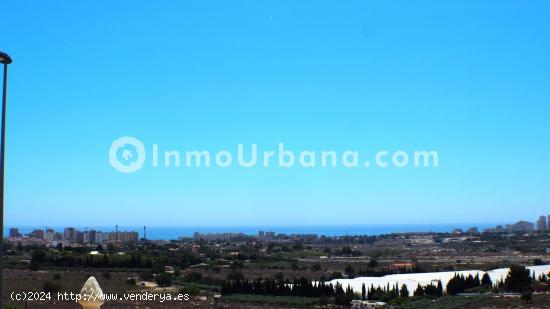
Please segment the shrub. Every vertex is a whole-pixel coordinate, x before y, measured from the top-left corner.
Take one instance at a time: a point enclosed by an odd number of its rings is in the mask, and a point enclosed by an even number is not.
[[[153,275],[151,271],[145,271],[140,274],[141,279],[144,281],[149,281],[153,279]]]
[[[45,283],[44,281],[43,288],[44,292],[51,293],[56,293],[61,291],[61,286],[60,282],[54,281],[46,281]]]
[[[231,295],[225,296],[224,295],[223,300],[234,303],[254,303],[271,306],[272,307],[276,306],[295,307],[305,307],[312,308],[319,304],[319,298],[307,297],[302,297],[276,296],[256,295],[244,294],[235,294]],[[345,304],[345,305],[349,305],[349,302]]]
[[[244,275],[242,272],[233,270],[227,274],[226,279],[230,281],[240,281],[244,280]]]
[[[343,277],[341,272],[336,272],[336,271],[331,273],[328,279],[330,280],[328,281],[336,279],[341,279]]]
[[[102,275],[103,277],[104,278],[108,280],[110,280],[112,278],[110,272],[106,271],[104,271]]]
[[[201,274],[198,272],[191,272],[184,275],[184,280],[190,282],[199,282],[202,278],[202,274]]]
[[[171,274],[164,272],[159,274],[155,277],[155,281],[159,286],[163,287],[167,287],[172,285],[173,278],[172,274]]]
[[[199,295],[200,294],[200,290],[198,287],[194,286],[185,286],[181,288],[179,290],[181,294],[195,295]]]

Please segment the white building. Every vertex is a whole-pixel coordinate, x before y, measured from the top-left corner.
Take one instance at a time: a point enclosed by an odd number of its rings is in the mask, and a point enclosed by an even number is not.
[[[49,241],[54,241],[54,239],[55,231],[53,229],[49,228],[45,230],[44,236],[44,240]]]

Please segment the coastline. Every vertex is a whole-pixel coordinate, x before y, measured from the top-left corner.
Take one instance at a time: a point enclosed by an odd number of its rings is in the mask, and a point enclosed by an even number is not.
[[[183,226],[179,227],[169,226],[147,226],[147,239],[152,240],[176,240],[181,237],[192,237],[194,232],[205,233],[242,233],[249,236],[258,235],[258,231],[272,231],[278,234],[315,234],[318,236],[332,236],[330,237],[359,235],[366,236],[374,236],[386,234],[405,233],[441,233],[450,232],[457,228],[465,230],[474,226],[482,230],[486,228],[494,227],[496,223],[478,223],[476,224],[458,223],[456,224],[390,224],[384,225],[380,224],[362,225],[337,225],[315,226],[202,226]],[[21,233],[26,234],[35,229],[53,228],[57,232],[63,232],[63,229],[68,226],[14,226],[7,224],[4,229],[5,236],[11,227],[18,227]],[[95,230],[105,232],[115,232],[115,226],[73,226],[80,230]],[[140,237],[143,237],[143,226],[129,226],[119,225],[119,231],[135,231],[139,233]]]

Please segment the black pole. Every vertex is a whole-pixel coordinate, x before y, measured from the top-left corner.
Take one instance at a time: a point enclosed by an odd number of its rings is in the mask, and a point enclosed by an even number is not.
[[[4,225],[4,166],[5,142],[6,114],[6,107],[7,85],[8,64],[11,63],[11,58],[6,54],[0,52],[0,61],[4,64],[3,77],[2,111],[1,128],[1,138],[0,161],[0,308],[3,308],[3,270],[4,248],[4,237],[3,233]]]

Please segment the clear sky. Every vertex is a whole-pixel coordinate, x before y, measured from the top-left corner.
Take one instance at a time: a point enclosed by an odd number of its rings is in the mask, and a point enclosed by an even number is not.
[[[179,1],[31,1],[2,1],[0,48],[14,58],[9,77],[5,225],[143,225],[285,225],[437,223],[534,221],[539,214],[550,214],[550,1],[535,1]],[[108,163],[108,150],[113,140],[121,136],[132,136],[164,148],[217,150],[241,143],[274,147],[279,141],[295,149],[417,150],[432,149],[439,151],[439,168],[335,169],[220,169],[156,169],[147,167],[133,174],[118,173]]]

